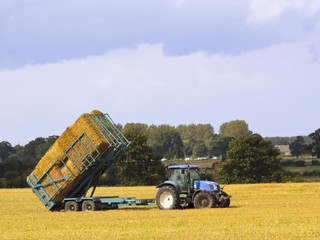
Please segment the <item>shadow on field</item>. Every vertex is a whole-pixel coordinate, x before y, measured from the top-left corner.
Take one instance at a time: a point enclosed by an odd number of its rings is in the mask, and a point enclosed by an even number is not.
[[[155,206],[145,206],[143,207],[138,206],[134,207],[120,207],[117,209],[110,209],[106,211],[110,211],[142,211],[147,211],[155,209],[156,209],[160,210]],[[226,208],[211,208],[214,209],[222,209],[227,211],[228,209],[232,209],[241,208],[241,206],[234,205]],[[178,210],[185,211],[194,210],[198,210],[192,207],[188,208],[189,207],[181,209],[175,209]],[[162,210],[165,211],[167,210]]]
[[[135,207],[120,207],[117,209],[110,209],[106,211],[148,211],[153,209],[157,209],[157,207],[156,206],[142,207],[139,206]]]
[[[224,210],[231,209],[235,208],[233,209],[237,208],[241,208],[241,206],[230,206],[226,208],[219,207],[211,208],[212,209],[223,209]],[[181,210],[198,210],[192,207],[188,208],[190,207],[188,207]]]
[[[237,208],[241,208],[241,206],[233,205],[234,206],[230,206],[226,208],[221,208],[224,209]]]

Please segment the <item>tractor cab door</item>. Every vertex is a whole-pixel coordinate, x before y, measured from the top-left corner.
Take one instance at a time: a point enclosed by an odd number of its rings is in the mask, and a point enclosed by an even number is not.
[[[181,192],[187,192],[187,170],[185,169],[170,169],[169,174],[169,180],[170,180],[178,184],[181,190]]]
[[[190,169],[190,174],[191,188],[191,192],[195,191],[194,190],[194,180],[201,180],[200,175],[198,171],[198,169]]]

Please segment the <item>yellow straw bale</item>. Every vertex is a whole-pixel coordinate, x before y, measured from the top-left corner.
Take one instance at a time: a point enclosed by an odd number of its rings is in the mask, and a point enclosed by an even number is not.
[[[92,115],[93,114],[103,114],[101,111],[97,110],[93,110],[89,113]]]
[[[64,153],[74,140],[72,142],[72,139],[76,139],[75,138],[73,134],[70,130],[68,127],[65,131],[55,142],[49,149],[46,153],[38,163],[33,173],[36,177],[39,180],[48,169],[57,159],[59,156],[63,159],[67,158],[66,157]]]
[[[102,134],[97,128],[95,124],[92,121],[89,115],[90,114],[82,114],[75,123],[71,126],[70,127],[74,135],[79,136],[83,133],[85,132],[91,141],[96,147],[99,151],[99,152],[103,152],[108,146],[109,145]]]
[[[108,149],[112,140],[108,135],[104,134],[104,130],[100,125],[95,118],[91,118],[89,114],[82,114],[76,121],[75,123],[69,126],[51,147],[39,162],[33,172],[38,180],[42,177],[41,184],[51,181],[47,175],[41,177],[47,172],[53,180],[63,178],[71,174],[73,175],[67,180],[63,179],[55,183],[60,189],[57,193],[57,187],[53,184],[44,185],[45,190],[55,203],[62,201],[66,194],[72,190],[74,185],[77,184],[78,180],[87,174],[80,175],[81,173],[91,162],[97,155],[99,153],[112,151]],[[90,114],[101,114],[101,118],[104,124],[106,124],[111,131],[109,123],[103,119],[103,113],[97,110],[93,110]],[[72,149],[68,149],[77,139],[81,139],[73,145]],[[81,136],[84,132],[90,140],[90,142],[85,136]],[[58,161],[54,164],[58,158],[62,159]],[[98,152],[95,149],[92,144],[97,148]],[[82,163],[82,159],[87,159]],[[62,161],[66,164],[64,165],[61,161]]]

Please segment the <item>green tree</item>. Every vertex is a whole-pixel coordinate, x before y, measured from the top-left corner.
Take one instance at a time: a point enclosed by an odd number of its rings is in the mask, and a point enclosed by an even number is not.
[[[6,143],[1,146],[5,146],[6,152],[5,156],[3,154],[4,159],[0,162],[0,187],[27,187],[26,178],[34,168],[37,163],[42,157],[58,137],[56,136],[51,136],[47,138],[38,138],[30,142],[24,146],[18,145],[12,148],[10,143]],[[6,148],[9,146],[11,148]],[[10,151],[7,150],[10,149]]]
[[[14,172],[18,170],[21,171],[21,165],[19,159],[15,156],[11,156],[0,162],[0,178],[6,176],[6,173],[9,172]]]
[[[124,131],[124,134],[131,143],[127,150],[122,154],[116,164],[119,170],[120,177],[122,185],[152,185],[159,184],[165,177],[165,169],[161,162],[160,157],[153,154],[152,149],[147,143],[148,137],[146,133],[142,133],[137,131]]]
[[[288,145],[296,139],[292,139],[295,137],[282,137],[276,136],[278,137],[266,137],[265,140],[267,140],[271,141],[273,145]]]
[[[1,143],[0,141],[0,159],[4,160],[12,154],[16,152],[15,150],[10,143],[6,141],[2,141]]]
[[[31,141],[23,147],[22,153],[22,157],[28,157],[26,156],[32,157],[37,161],[39,161],[43,156],[56,140],[59,137],[57,136],[51,136],[47,138],[44,138],[40,137],[33,140]]]
[[[281,172],[280,161],[278,157],[280,154],[279,150],[272,146],[271,142],[265,140],[259,136],[243,136],[234,140],[229,143],[229,149],[227,152],[227,156],[226,161],[222,163],[222,166],[219,172],[221,181],[227,183],[247,183],[276,182],[280,182],[282,178]]]
[[[227,122],[221,125],[219,131],[219,135],[222,137],[233,137],[248,136],[252,134],[252,133],[249,129],[248,124],[243,120],[237,120],[233,121]]]
[[[152,126],[149,129],[149,139],[148,141],[153,150],[156,155],[165,157],[169,159],[176,158],[180,158],[184,156],[183,151],[183,143],[179,134],[175,129],[174,127],[167,125],[159,125],[158,127]]]
[[[28,174],[30,169],[26,166],[23,160],[18,157],[14,154],[13,154],[8,157],[8,158],[1,162],[0,163],[0,179],[3,181],[0,181],[0,187],[10,188],[15,187],[27,187],[26,178],[27,174]]]
[[[183,148],[183,151],[185,156],[191,156],[193,155],[193,151],[194,147],[195,146],[197,142],[193,139],[189,139],[191,140],[185,141]]]
[[[201,140],[206,141],[212,139],[214,136],[214,129],[211,124],[197,124],[196,127],[196,134],[195,136],[196,140]]]
[[[104,174],[102,174],[99,180],[99,185],[106,186],[111,186],[120,185],[121,183],[121,176],[120,171],[121,171],[117,164],[112,164],[106,171]]]
[[[229,142],[235,138],[231,137],[219,137],[221,136],[217,137],[210,143],[210,148],[209,148],[213,155],[218,157],[221,156],[224,158],[226,156],[226,152],[227,152],[229,146]]]
[[[187,141],[191,139],[192,138],[191,135],[190,131],[189,126],[185,125],[178,125],[176,128],[176,130],[179,134],[182,140],[187,140]]]
[[[317,158],[320,158],[320,128],[318,129],[314,132],[310,134],[309,133],[309,137],[314,141],[310,144],[311,151],[313,156],[317,156]]]
[[[130,131],[143,132],[147,132],[148,130],[148,126],[147,124],[139,123],[127,123],[122,130],[123,131],[128,131],[126,132]]]
[[[192,124],[188,125],[180,125],[176,128],[176,132],[178,132],[183,142],[184,146],[183,151],[185,156],[189,156],[193,155],[198,156],[205,156],[209,154],[208,150],[210,147],[210,145],[214,138],[214,129],[211,124]],[[204,142],[205,146],[202,146]]]
[[[195,145],[193,150],[193,154],[196,156],[201,157],[207,156],[208,152],[208,149],[205,144],[203,140],[202,141],[198,141]]]
[[[176,130],[179,134],[182,140],[188,140],[192,139],[197,141],[202,140],[206,141],[212,139],[214,135],[214,129],[211,124],[200,124],[194,125],[196,124],[192,124],[188,125],[179,125],[176,129]]]
[[[289,148],[291,152],[292,155],[298,157],[303,154],[305,153],[305,149],[304,138],[301,136],[297,136],[296,140],[289,144]]]

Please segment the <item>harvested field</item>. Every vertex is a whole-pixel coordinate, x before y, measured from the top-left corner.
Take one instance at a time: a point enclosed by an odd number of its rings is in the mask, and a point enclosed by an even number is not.
[[[320,233],[320,183],[291,183],[289,184],[265,184],[243,185],[228,185],[225,189],[227,193],[233,195],[230,208],[222,209],[205,209],[201,210],[191,209],[168,211],[161,211],[154,207],[143,206],[139,207],[128,207],[105,211],[91,212],[50,212],[43,206],[31,189],[0,189],[0,233],[1,239],[146,239],[276,239],[319,239]],[[153,187],[102,187],[97,189],[96,195],[106,196],[117,195],[122,197],[153,198],[157,190]]]

